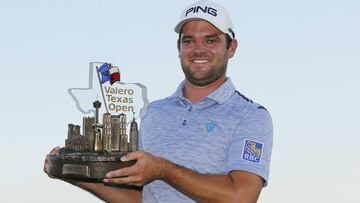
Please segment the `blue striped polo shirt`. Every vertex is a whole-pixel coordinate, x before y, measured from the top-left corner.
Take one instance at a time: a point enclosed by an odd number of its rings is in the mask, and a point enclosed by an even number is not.
[[[148,107],[146,115],[142,118],[140,130],[140,149],[202,174],[208,174],[225,175],[234,170],[241,170],[248,171],[262,177],[266,186],[269,175],[269,169],[272,147],[272,120],[267,110],[259,104],[252,102],[236,90],[229,77],[224,83],[205,98],[196,103],[192,103],[183,96],[184,81],[181,83],[174,94],[164,99],[152,102]],[[162,180],[156,180],[145,185],[143,189],[143,202],[195,202]]]

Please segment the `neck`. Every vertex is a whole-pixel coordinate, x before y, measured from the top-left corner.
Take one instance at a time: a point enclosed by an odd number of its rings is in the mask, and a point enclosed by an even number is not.
[[[186,79],[183,91],[183,96],[193,103],[195,103],[201,100],[207,96],[216,89],[222,85],[225,81],[225,76],[223,76],[216,81],[208,85],[204,86],[198,86],[194,85]]]

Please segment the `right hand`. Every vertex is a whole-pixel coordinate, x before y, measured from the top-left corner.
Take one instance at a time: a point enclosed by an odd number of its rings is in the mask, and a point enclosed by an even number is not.
[[[49,166],[49,160],[51,155],[59,154],[58,153],[58,152],[60,148],[61,147],[56,147],[52,149],[49,154],[47,154],[45,159],[43,171],[51,178],[57,178],[49,174],[48,168]]]
[[[111,187],[106,186],[102,183],[83,182],[60,179],[49,174],[49,166],[50,156],[56,155],[59,153],[60,147],[54,147],[50,152],[45,159],[43,171],[51,178],[65,181],[66,182],[81,188],[88,191],[92,193],[101,199],[107,202],[141,202],[141,192],[136,190],[130,190]]]

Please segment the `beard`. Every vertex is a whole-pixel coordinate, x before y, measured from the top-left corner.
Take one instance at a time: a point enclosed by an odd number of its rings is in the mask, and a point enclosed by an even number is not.
[[[216,66],[217,65],[211,65],[211,67],[205,72],[199,72],[191,70],[190,65],[192,64],[189,64],[181,60],[181,65],[186,79],[191,83],[196,86],[205,86],[209,85],[218,80],[224,75],[225,75],[227,68],[227,61],[223,61],[223,63]]]

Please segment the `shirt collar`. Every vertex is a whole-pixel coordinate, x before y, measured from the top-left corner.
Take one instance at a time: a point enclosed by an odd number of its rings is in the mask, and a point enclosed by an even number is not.
[[[176,98],[185,99],[183,95],[183,90],[185,82],[185,80],[183,80],[178,86],[176,90],[169,98]]]
[[[220,104],[223,104],[225,101],[229,99],[231,95],[235,92],[235,88],[230,78],[227,77],[224,83],[218,88],[212,92],[205,98],[201,101],[200,102],[200,103],[207,98],[212,100]],[[182,81],[179,85],[176,90],[169,98],[178,98],[184,101],[184,100],[190,103],[183,95],[183,90],[185,82],[186,81]]]
[[[231,95],[235,92],[235,88],[230,78],[226,78],[226,80],[222,85],[207,96],[207,98],[211,99],[220,104],[222,104],[229,99]]]

